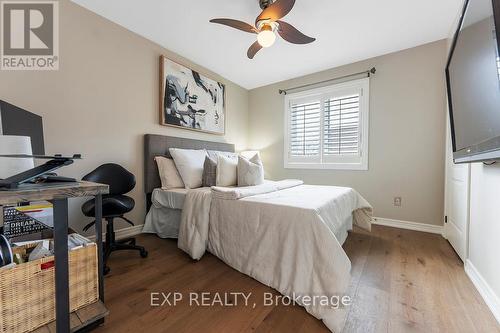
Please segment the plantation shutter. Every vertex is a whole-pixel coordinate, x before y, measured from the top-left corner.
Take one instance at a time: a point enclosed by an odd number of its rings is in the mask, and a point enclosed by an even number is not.
[[[321,100],[319,99],[314,100],[290,101],[289,148],[289,156],[294,157],[304,158],[311,157],[316,157],[320,155],[321,125]]]
[[[285,153],[284,164],[285,168],[316,169],[368,170],[369,102],[369,79],[360,79],[291,94],[285,97],[285,107],[286,111],[285,124]]]
[[[324,105],[323,155],[324,156],[336,156],[351,155],[360,156],[360,94],[356,94],[339,97],[325,98]]]

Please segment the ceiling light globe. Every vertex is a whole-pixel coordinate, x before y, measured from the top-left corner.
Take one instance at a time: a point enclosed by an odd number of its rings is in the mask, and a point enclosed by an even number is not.
[[[262,47],[266,48],[271,46],[275,43],[276,39],[276,36],[274,32],[270,30],[264,30],[260,32],[259,33],[257,37],[258,42]]]

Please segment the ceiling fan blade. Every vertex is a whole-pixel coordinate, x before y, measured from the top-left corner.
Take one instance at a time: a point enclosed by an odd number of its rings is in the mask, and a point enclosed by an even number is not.
[[[282,18],[288,14],[292,9],[295,3],[295,0],[278,0],[272,4],[265,9],[263,11],[256,19],[256,24],[261,20],[267,20],[276,21]]]
[[[307,36],[301,32],[291,25],[283,21],[278,20],[277,23],[279,24],[278,33],[283,39],[291,43],[296,44],[306,44],[314,42],[317,39]]]
[[[255,28],[251,25],[245,22],[240,21],[238,20],[222,18],[218,18],[220,19],[214,19],[210,20],[211,23],[215,23],[224,25],[243,31],[250,33],[258,33],[257,29]]]
[[[247,52],[247,55],[249,59],[253,59],[257,52],[262,49],[262,46],[256,40],[250,47]]]

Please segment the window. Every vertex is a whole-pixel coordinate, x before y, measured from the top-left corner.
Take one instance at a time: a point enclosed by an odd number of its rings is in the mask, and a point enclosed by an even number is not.
[[[369,79],[367,78],[287,95],[285,99],[285,168],[368,170],[369,89]]]

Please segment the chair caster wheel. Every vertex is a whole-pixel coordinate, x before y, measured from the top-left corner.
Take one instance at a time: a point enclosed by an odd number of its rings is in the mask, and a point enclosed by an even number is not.
[[[146,250],[142,250],[140,251],[140,255],[142,258],[146,258],[148,256],[148,252]]]
[[[103,271],[104,275],[106,275],[110,272],[110,268],[107,266],[105,266]]]

